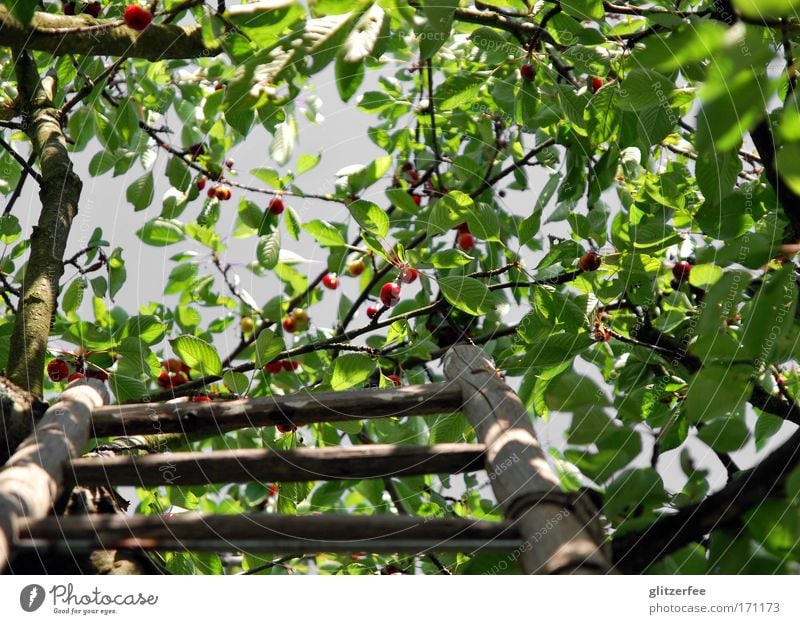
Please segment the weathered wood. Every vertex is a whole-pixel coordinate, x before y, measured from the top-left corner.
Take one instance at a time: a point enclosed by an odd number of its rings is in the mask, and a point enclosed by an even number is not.
[[[30,436],[25,439],[0,472],[0,572],[5,568],[18,524],[22,519],[29,520],[45,517],[50,511],[64,480],[64,469],[69,459],[80,454],[88,441],[92,410],[109,401],[109,395],[104,383],[98,380],[88,379],[81,382],[73,382],[62,394],[59,400],[49,408]]]
[[[407,516],[362,516],[340,515],[290,516],[264,514],[212,515],[184,513],[162,516],[98,516],[47,518],[19,525],[19,547],[36,549],[42,556],[65,549],[75,552],[98,549],[120,549],[267,552],[271,553],[316,552],[406,552],[421,553],[427,551],[462,552],[515,549],[521,543],[516,529],[507,524],[456,518],[423,518]]]
[[[241,400],[198,403],[194,402],[134,404],[102,407],[93,413],[93,434],[97,437],[168,433],[205,434],[212,435],[243,428],[269,426],[292,423],[299,426],[315,423],[432,414],[459,409],[461,397],[460,387],[450,384],[440,383],[388,389],[359,390],[343,392],[300,393],[289,396],[275,396]]]
[[[528,413],[517,395],[502,380],[493,363],[479,347],[460,345],[452,348],[446,357],[444,369],[448,379],[459,384],[463,392],[463,412],[475,430],[479,441],[486,445],[486,466],[496,497],[503,508],[507,519],[515,523],[523,540],[518,555],[522,568],[529,573],[609,573],[611,566],[602,546],[604,538],[593,511],[583,499],[571,499],[562,492],[557,477],[551,469],[539,444]]]
[[[381,444],[352,447],[304,448],[282,451],[267,449],[252,449],[225,451],[158,454],[139,457],[122,456],[80,459],[73,460],[71,476],[79,485],[188,485],[237,482],[281,482],[377,479],[386,477],[428,474],[454,474],[483,470],[483,445],[443,444],[431,446],[406,446]]]

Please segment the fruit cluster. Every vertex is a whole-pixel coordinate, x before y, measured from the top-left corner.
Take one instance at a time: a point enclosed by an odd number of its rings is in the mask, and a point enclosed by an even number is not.
[[[105,371],[98,368],[91,367],[87,368],[81,358],[74,358],[69,362],[61,357],[50,361],[47,365],[46,369],[49,379],[54,382],[61,382],[66,380],[69,383],[85,377],[98,379],[105,382],[108,378],[108,374]]]
[[[184,384],[189,381],[189,375],[191,368],[179,359],[170,358],[162,362],[162,371],[157,379],[157,383],[161,388],[170,389]]]
[[[80,13],[89,15],[95,18],[98,18],[102,10],[102,4],[98,1],[92,1],[83,4],[81,8]],[[70,1],[71,2],[64,2],[62,6],[64,15],[72,16],[76,14],[76,6],[78,3]]]
[[[230,199],[232,195],[231,189],[227,185],[221,184],[217,184],[209,188],[207,192],[208,197],[213,199],[214,198],[221,201],[226,201]]]
[[[293,360],[275,360],[264,365],[264,370],[272,374],[276,374],[282,371],[290,372],[298,370],[300,367],[300,362]]]
[[[304,309],[300,308],[294,308],[288,315],[283,318],[282,325],[285,331],[289,333],[294,333],[298,331],[302,331],[306,329],[310,320]]]

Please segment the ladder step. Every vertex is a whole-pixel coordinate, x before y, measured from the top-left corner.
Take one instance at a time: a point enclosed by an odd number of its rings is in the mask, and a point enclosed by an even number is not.
[[[442,444],[430,446],[411,446],[375,444],[352,447],[304,448],[282,451],[263,449],[157,454],[136,457],[126,456],[74,459],[72,463],[71,478],[79,485],[189,485],[236,482],[280,482],[377,479],[385,477],[427,474],[453,474],[483,470],[485,446],[469,444]]]
[[[313,423],[437,414],[459,410],[462,402],[462,392],[456,384],[445,382],[386,389],[364,389],[342,392],[300,393],[287,396],[275,396],[236,400],[200,403],[191,402],[131,404],[99,407],[93,411],[93,433],[94,437],[125,436],[167,433],[203,434],[212,435],[243,428],[270,426],[290,423],[301,426]]]
[[[217,515],[182,513],[162,516],[137,516],[99,515],[51,517],[26,523],[25,517],[20,519],[16,547],[26,550],[34,549],[42,555],[56,551],[88,551],[100,549],[136,549],[155,550],[269,553],[360,552],[412,552],[439,551],[443,552],[506,551],[519,547],[520,541],[516,527],[506,522],[491,522],[457,518],[426,518],[407,516],[362,516],[340,515],[296,516],[261,514]]]

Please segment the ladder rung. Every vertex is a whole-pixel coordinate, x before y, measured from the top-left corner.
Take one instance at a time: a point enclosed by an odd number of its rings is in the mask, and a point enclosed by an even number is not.
[[[132,404],[101,407],[93,411],[93,433],[95,437],[140,435],[166,433],[206,434],[211,435],[242,428],[271,426],[290,423],[300,426],[314,423],[434,414],[459,410],[462,402],[462,392],[456,384],[446,382],[387,389],[358,390],[341,392],[301,393],[285,396],[275,396],[227,401],[200,403],[191,402]]]
[[[128,456],[77,459],[72,461],[72,477],[79,485],[161,485],[168,483],[179,486],[214,483],[249,482],[352,480],[371,479],[395,476],[429,474],[454,474],[483,470],[484,446],[469,444],[442,444],[430,446],[411,446],[375,444],[352,447],[302,448],[284,451],[258,449],[160,454],[136,457]]]
[[[177,550],[227,552],[232,551],[276,553],[354,552],[414,552],[433,551],[466,552],[477,550],[512,550],[521,544],[516,528],[507,522],[498,523],[458,518],[425,518],[409,516],[363,516],[341,515],[293,516],[264,514],[212,515],[183,513],[169,516],[138,516],[98,515],[50,517],[32,522],[26,526],[25,518],[20,518],[17,547],[36,550],[40,553],[65,550],[72,552],[105,549]]]

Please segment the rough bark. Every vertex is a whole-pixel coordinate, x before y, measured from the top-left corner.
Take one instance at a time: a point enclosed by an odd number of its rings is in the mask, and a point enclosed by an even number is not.
[[[127,27],[119,20],[96,20],[86,16],[67,16],[36,12],[30,24],[24,25],[13,17],[5,6],[0,3],[0,46],[48,52],[54,55],[76,54],[91,55],[123,56],[153,60],[183,58],[198,58],[214,56],[220,52],[219,47],[209,48],[203,43],[200,25],[183,26],[168,24],[154,24],[141,33]],[[107,27],[98,28],[99,24]]]
[[[16,316],[10,344],[9,379],[35,396],[41,396],[48,337],[57,302],[58,283],[63,271],[63,259],[71,224],[77,212],[82,183],[73,170],[59,114],[53,103],[56,86],[54,77],[49,75],[41,80],[35,63],[26,51],[16,55],[16,72],[22,110],[26,120],[26,131],[31,141],[34,152],[39,158],[42,180],[40,191],[42,207],[37,226],[32,230],[30,256],[24,272],[19,312]]]

